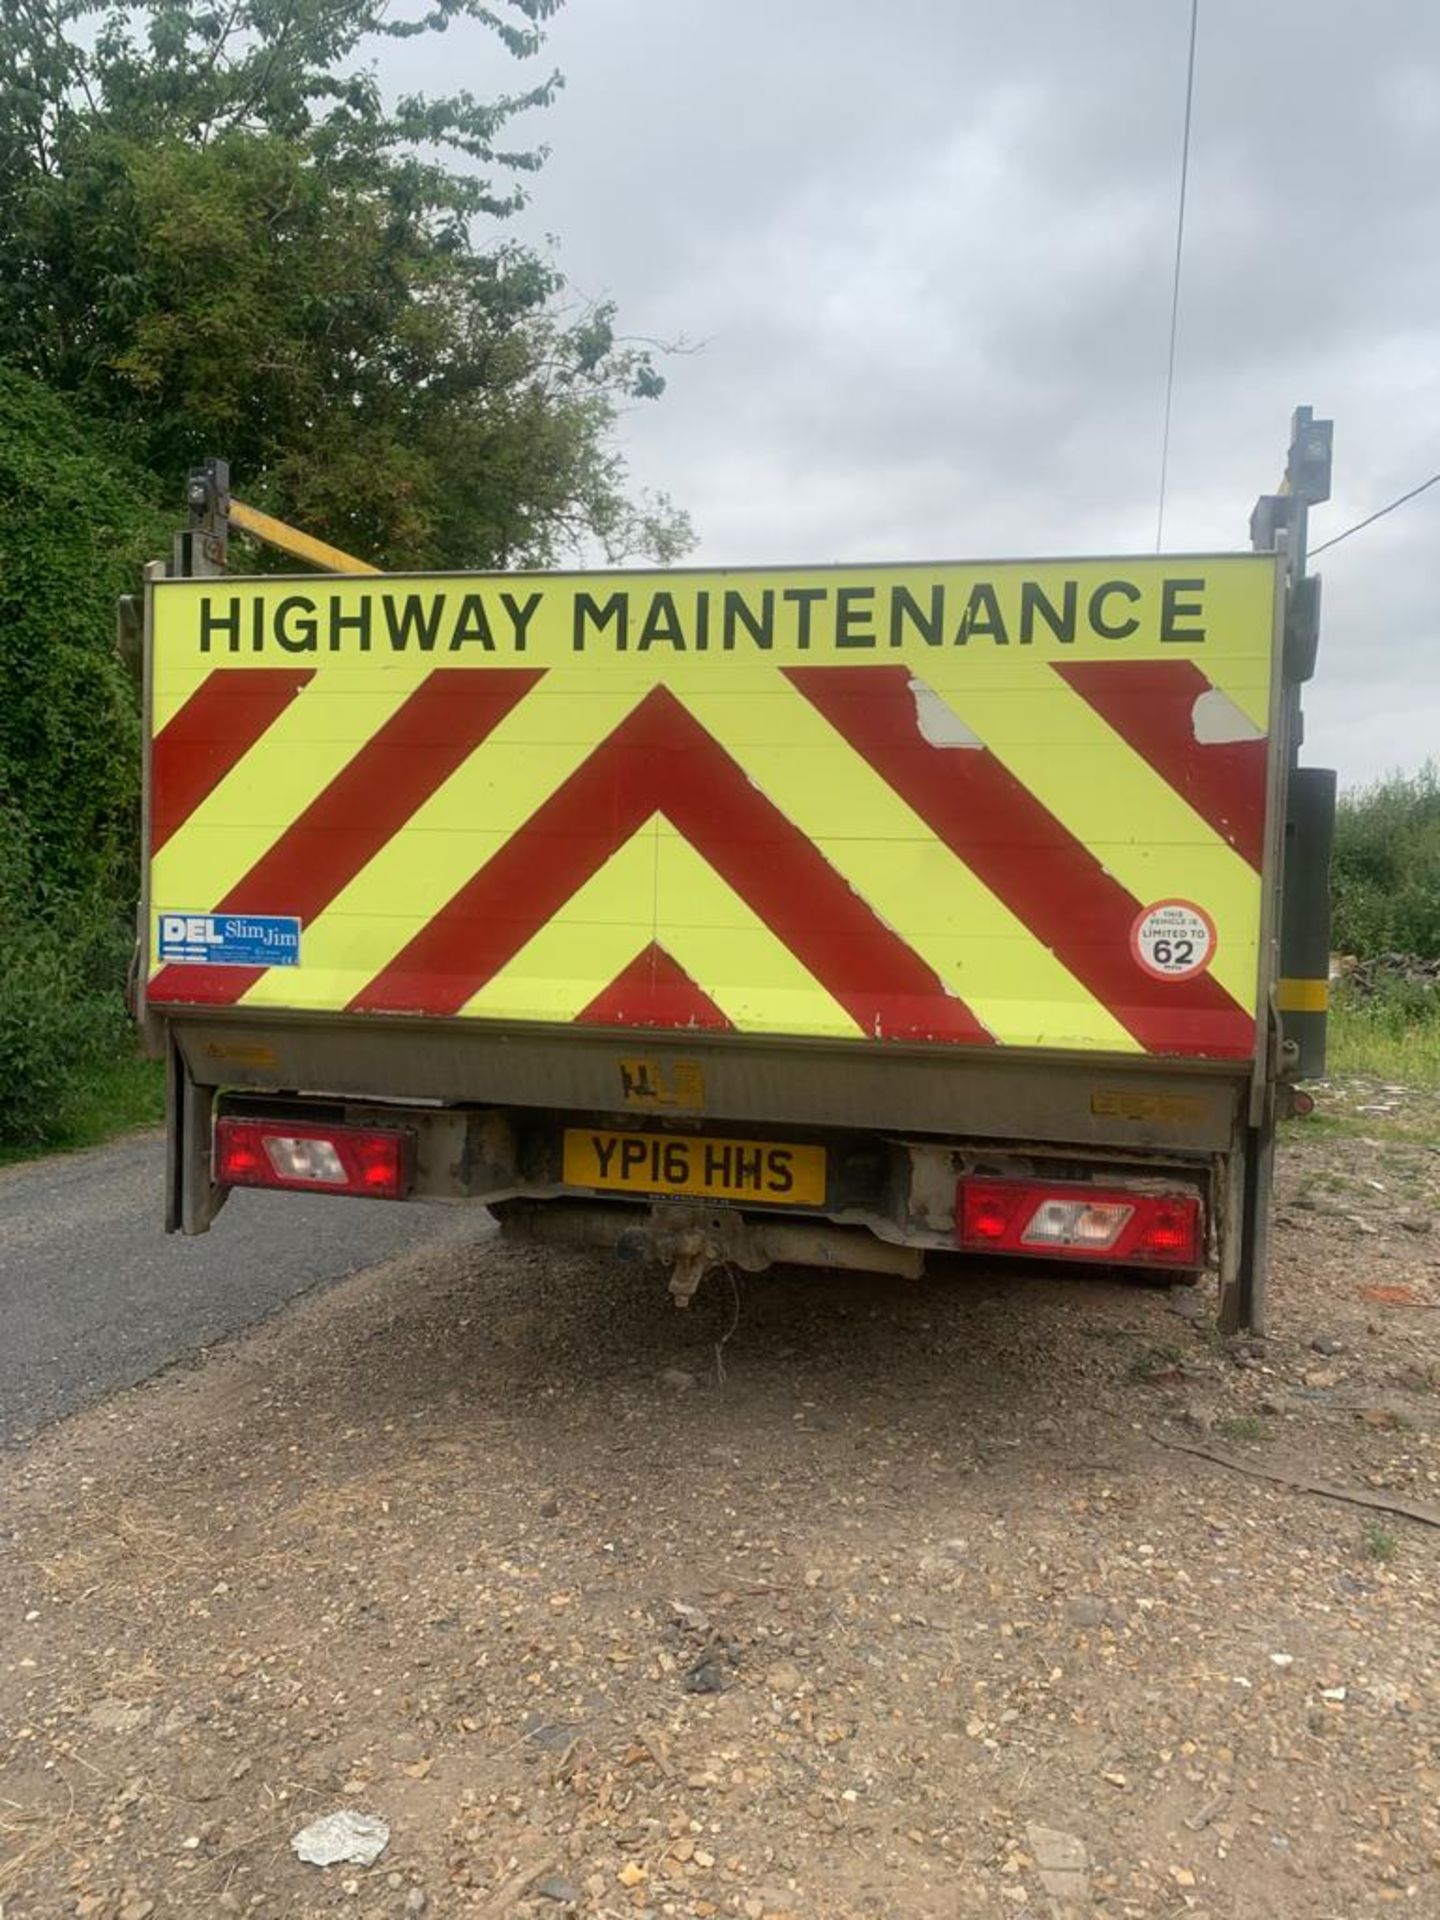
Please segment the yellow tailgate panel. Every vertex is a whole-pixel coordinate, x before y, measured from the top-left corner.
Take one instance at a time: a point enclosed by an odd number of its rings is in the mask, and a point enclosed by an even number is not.
[[[1239,556],[797,570],[162,581],[153,590],[148,786],[147,993],[153,1004],[798,1037],[828,1040],[1247,1060],[1255,1052],[1271,817],[1270,740],[1278,578],[1274,556]]]

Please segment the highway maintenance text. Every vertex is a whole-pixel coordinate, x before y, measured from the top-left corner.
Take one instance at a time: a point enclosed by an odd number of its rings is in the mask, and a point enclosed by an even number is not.
[[[617,582],[615,576],[555,577],[540,584],[520,575],[509,585],[460,579],[416,586],[346,583],[329,588],[207,586],[194,607],[193,643],[200,655],[296,657],[320,654],[422,654],[462,659],[490,655],[777,653],[821,654],[962,647],[1125,648],[1126,643],[1194,648],[1207,643],[1207,576],[1145,570],[1027,575],[1017,569],[994,577],[913,568],[869,582],[851,577],[747,575],[743,585],[681,575],[671,584]]]

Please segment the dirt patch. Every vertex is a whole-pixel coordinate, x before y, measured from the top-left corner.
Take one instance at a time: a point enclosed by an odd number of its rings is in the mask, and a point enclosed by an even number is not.
[[[47,1917],[521,1915],[1048,1916],[1063,1914],[1331,1920],[1388,1906],[1436,1914],[1440,1531],[1264,1482],[1156,1443],[1169,1437],[1284,1472],[1439,1507],[1440,1181],[1433,1107],[1352,1088],[1333,1120],[1286,1143],[1271,1338],[1229,1347],[1213,1334],[1208,1297],[958,1264],[922,1283],[790,1275],[710,1285],[685,1316],[650,1274],[481,1240],[354,1278],[189,1370],[120,1396],[5,1459],[0,1560],[0,1914]],[[385,1820],[391,1842],[370,1869],[302,1865],[289,1838],[317,1815],[346,1808]]]

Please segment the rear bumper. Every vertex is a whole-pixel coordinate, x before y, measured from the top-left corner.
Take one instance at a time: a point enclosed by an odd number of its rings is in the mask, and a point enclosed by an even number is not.
[[[152,1030],[172,1059],[170,1229],[203,1233],[226,1194],[213,1175],[214,1123],[222,1115],[405,1129],[409,1142],[406,1197],[486,1204],[548,1238],[572,1240],[583,1218],[610,1244],[679,1229],[678,1205],[699,1206],[705,1233],[725,1237],[727,1218],[754,1223],[767,1259],[798,1260],[801,1244],[832,1249],[818,1264],[885,1266],[885,1248],[916,1254],[956,1247],[956,1185],[965,1178],[1181,1188],[1198,1196],[1205,1217],[1204,1261],[1225,1270],[1251,1084],[1249,1063],[1160,1062],[1150,1058],[758,1043],[736,1036],[537,1032],[391,1020],[302,1021],[240,1014],[175,1018]],[[565,1178],[564,1129],[589,1127],[695,1141],[724,1136],[825,1150],[824,1196],[805,1206],[768,1205],[765,1197],[605,1192]]]
[[[815,1128],[802,1133],[758,1121],[748,1122],[757,1174],[753,1192],[668,1191],[649,1183],[644,1166],[703,1164],[724,1141],[713,1124],[674,1119],[665,1122],[527,1109],[431,1109],[310,1097],[249,1094],[231,1089],[213,1100],[211,1126],[255,1132],[260,1122],[282,1135],[333,1131],[336,1141],[371,1128],[404,1140],[407,1173],[402,1197],[487,1204],[535,1236],[577,1245],[590,1228],[603,1244],[672,1242],[677,1234],[701,1232],[715,1260],[759,1268],[778,1260],[885,1268],[885,1251],[949,1250],[958,1245],[958,1193],[964,1181],[1036,1182],[1080,1194],[1119,1188],[1136,1195],[1180,1191],[1197,1197],[1207,1220],[1214,1216],[1215,1158],[1106,1153],[1036,1143],[947,1140],[865,1131]],[[641,1170],[622,1191],[567,1177],[566,1140],[591,1132],[608,1141],[668,1146],[663,1154],[646,1150]],[[823,1173],[801,1204],[782,1203],[768,1196],[757,1169],[788,1149],[823,1165]],[[849,1257],[851,1241],[870,1249],[865,1259]],[[915,1262],[901,1261],[895,1271],[911,1271]]]
[[[195,1084],[242,1093],[315,1092],[344,1101],[382,1100],[396,1106],[491,1108],[755,1124],[792,1129],[876,1130],[939,1137],[1198,1155],[1229,1151],[1242,1127],[1255,1080],[1255,1063],[993,1048],[814,1043],[737,1035],[508,1026],[377,1016],[310,1016],[152,1009],[146,1027],[157,1055],[172,1043]]]

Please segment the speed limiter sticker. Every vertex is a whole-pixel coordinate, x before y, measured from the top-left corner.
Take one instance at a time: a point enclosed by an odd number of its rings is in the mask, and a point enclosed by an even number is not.
[[[1193,902],[1175,899],[1161,901],[1144,909],[1133,924],[1131,939],[1132,952],[1139,965],[1151,976],[1169,980],[1184,980],[1206,972],[1213,962],[1217,944],[1216,926],[1210,914]]]

